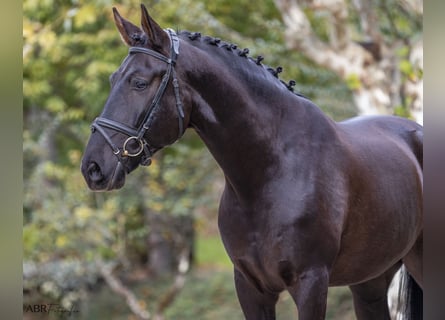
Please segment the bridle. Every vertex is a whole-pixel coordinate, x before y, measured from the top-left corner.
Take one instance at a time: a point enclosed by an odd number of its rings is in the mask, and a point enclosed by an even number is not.
[[[179,39],[176,33],[170,29],[165,30],[169,36],[171,45],[170,54],[170,58],[150,49],[139,47],[129,47],[129,54],[143,53],[167,63],[167,69],[163,77],[160,85],[149,107],[146,108],[145,115],[141,124],[137,129],[116,121],[103,117],[97,117],[93,122],[91,127],[93,132],[98,131],[104,138],[111,148],[121,164],[128,157],[136,157],[141,155],[140,165],[146,166],[150,164],[152,155],[155,149],[146,141],[144,135],[149,130],[154,118],[155,112],[160,107],[160,101],[164,94],[171,77],[174,90],[178,115],[178,140],[184,132],[184,113],[182,103],[180,98],[178,81],[174,67],[179,53]],[[113,142],[107,133],[104,128],[112,129],[128,136],[120,149]],[[134,152],[130,153],[127,149],[127,144],[132,141],[138,142],[139,148]]]

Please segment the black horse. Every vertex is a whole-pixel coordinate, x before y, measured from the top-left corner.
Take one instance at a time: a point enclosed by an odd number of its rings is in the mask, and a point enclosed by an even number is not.
[[[410,120],[389,116],[360,117],[337,123],[327,117],[308,99],[293,93],[290,85],[285,85],[276,76],[277,72],[261,64],[261,59],[248,58],[248,51],[218,39],[184,31],[177,34],[173,31],[161,29],[142,4],[142,18],[141,29],[124,19],[113,9],[116,24],[124,42],[130,47],[128,56],[110,79],[112,88],[102,113],[92,124],[92,133],[83,157],[81,169],[89,187],[94,190],[108,190],[122,188],[126,175],[141,165],[149,165],[151,156],[158,150],[173,143],[182,136],[187,127],[193,128],[203,140],[224,172],[226,183],[219,209],[219,226],[223,242],[234,266],[236,292],[246,319],[275,319],[275,306],[280,292],[287,290],[295,301],[300,319],[325,319],[328,286],[350,286],[358,319],[390,319],[386,293],[394,274],[403,264],[407,272],[411,299],[400,299],[411,303],[410,314],[420,319],[422,304],[422,269],[423,215],[422,211],[423,177],[422,161],[423,128]]]

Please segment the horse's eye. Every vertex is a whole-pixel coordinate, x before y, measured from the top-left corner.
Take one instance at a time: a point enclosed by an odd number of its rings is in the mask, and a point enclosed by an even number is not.
[[[137,78],[132,81],[132,87],[137,90],[143,90],[147,88],[148,84],[148,82],[147,81],[143,79]]]

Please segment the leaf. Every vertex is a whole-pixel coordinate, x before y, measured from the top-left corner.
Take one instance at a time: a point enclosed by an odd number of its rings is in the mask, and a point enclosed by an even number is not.
[[[68,240],[67,236],[63,235],[59,235],[56,239],[56,243],[55,241],[57,247],[59,248],[63,248],[67,245],[68,241]]]
[[[349,74],[346,78],[346,83],[349,89],[353,90],[357,90],[361,88],[361,82],[357,74]]]
[[[47,100],[47,110],[48,110],[54,113],[59,113],[65,110],[66,106],[66,104],[64,100],[59,97],[55,96],[51,97]]]
[[[87,5],[83,5],[75,14],[74,19],[74,23],[77,28],[81,28],[85,26],[86,25],[91,24],[95,22],[97,18],[97,10],[94,5],[88,4]]]
[[[403,74],[409,76],[413,75],[414,72],[413,67],[409,60],[403,59],[405,60],[401,60],[399,64],[399,68]]]

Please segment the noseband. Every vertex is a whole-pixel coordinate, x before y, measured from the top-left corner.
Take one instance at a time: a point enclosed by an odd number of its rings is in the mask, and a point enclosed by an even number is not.
[[[160,105],[160,101],[164,94],[170,78],[172,79],[178,114],[178,123],[179,127],[178,140],[184,132],[184,115],[183,108],[179,93],[179,88],[174,67],[179,53],[179,39],[176,33],[172,29],[167,29],[171,45],[170,58],[150,49],[139,47],[130,47],[129,54],[143,53],[167,63],[167,69],[162,79],[162,81],[150,105],[147,109],[143,120],[141,124],[137,129],[116,121],[102,117],[96,118],[92,124],[92,132],[98,131],[108,143],[120,162],[123,162],[126,157],[136,157],[142,154],[140,164],[146,166],[150,164],[153,152],[153,148],[149,145],[144,136],[149,129],[152,123],[157,110]],[[116,146],[103,128],[115,130],[128,136],[121,149]],[[135,141],[139,146],[136,152],[130,153],[127,148],[128,143]]]

